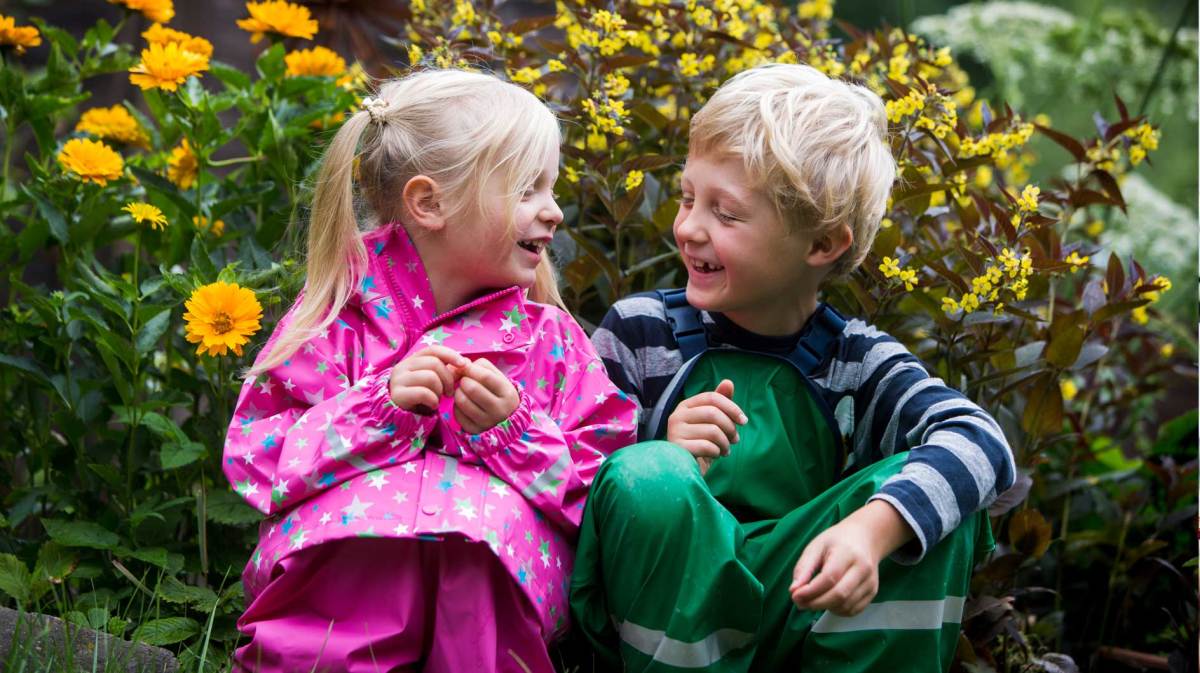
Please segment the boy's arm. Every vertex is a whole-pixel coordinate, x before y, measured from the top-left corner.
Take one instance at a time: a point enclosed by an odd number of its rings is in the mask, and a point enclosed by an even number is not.
[[[285,363],[246,382],[241,391],[225,441],[223,467],[229,481],[248,503],[268,515],[288,508],[314,491],[327,489],[353,477],[385,465],[390,458],[418,449],[437,421],[435,417],[417,415],[400,409],[391,402],[389,386],[390,368],[375,370],[368,365],[356,379],[346,363],[357,362],[361,336],[349,326],[356,323],[348,307],[325,335],[318,335],[297,350]],[[286,315],[259,357],[264,357],[291,320]]]
[[[840,372],[833,372],[831,386],[850,386],[853,390],[855,415],[854,454],[871,461],[902,451],[910,451],[903,470],[886,482],[871,500],[885,500],[901,515],[916,536],[914,542],[897,550],[895,560],[911,564],[920,560],[927,549],[951,532],[965,517],[985,507],[1014,482],[1015,466],[1011,448],[995,420],[963,395],[927,373],[924,364],[895,339],[856,320],[847,329],[849,338]]]
[[[591,337],[591,342],[614,384],[637,402],[639,413],[638,439],[647,439],[644,425],[649,419],[649,415],[672,377],[683,364],[660,299],[656,296],[635,295],[618,301],[609,310]]]

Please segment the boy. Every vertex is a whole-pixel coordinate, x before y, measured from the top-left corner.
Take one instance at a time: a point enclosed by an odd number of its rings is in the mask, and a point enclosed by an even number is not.
[[[632,671],[800,671],[947,670],[954,656],[965,595],[976,556],[993,547],[984,508],[1015,478],[1012,452],[993,418],[933,376],[899,342],[859,320],[846,321],[816,298],[822,282],[851,272],[871,249],[895,174],[882,101],[866,88],[831,79],[808,66],[773,64],[748,70],[727,81],[693,119],[674,234],[688,275],[686,295],[638,295],[616,302],[592,338],[614,382],[639,402],[652,425],[643,428],[642,443],[616,452],[597,473],[583,523],[571,593],[572,613],[606,665]]]

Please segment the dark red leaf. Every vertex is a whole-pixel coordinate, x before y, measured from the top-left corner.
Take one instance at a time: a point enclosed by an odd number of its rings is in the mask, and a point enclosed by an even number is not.
[[[1106,280],[1108,287],[1107,296],[1111,299],[1124,295],[1125,279],[1125,275],[1122,263],[1117,253],[1112,251],[1108,261],[1106,273]]]
[[[1068,151],[1077,161],[1082,162],[1086,160],[1086,151],[1080,142],[1068,135],[1039,124],[1034,124],[1035,128]]]

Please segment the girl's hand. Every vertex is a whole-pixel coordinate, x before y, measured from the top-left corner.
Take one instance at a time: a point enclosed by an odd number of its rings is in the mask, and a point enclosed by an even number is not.
[[[389,390],[392,402],[407,411],[429,415],[435,413],[441,397],[449,394],[454,388],[455,374],[453,368],[469,364],[469,360],[453,350],[442,346],[430,346],[419,351],[402,360],[392,368],[389,380]]]
[[[667,440],[685,449],[697,459],[702,474],[706,473],[715,458],[728,455],[731,445],[741,440],[736,427],[747,422],[746,416],[732,399],[734,387],[733,383],[727,379],[721,382],[714,391],[702,393],[686,399],[678,405],[668,419],[666,436]]]
[[[459,380],[457,390],[454,395],[455,418],[464,431],[474,436],[494,427],[511,416],[519,404],[519,396],[516,388],[507,376],[486,359],[480,358],[455,368]]]

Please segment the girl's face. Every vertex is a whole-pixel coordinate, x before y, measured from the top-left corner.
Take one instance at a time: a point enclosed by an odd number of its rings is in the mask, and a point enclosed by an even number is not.
[[[483,216],[477,221],[448,227],[446,233],[450,250],[456,251],[454,264],[462,282],[469,288],[468,297],[489,290],[498,290],[516,285],[527,289],[534,284],[536,269],[563,215],[554,198],[553,188],[558,176],[559,152],[555,147],[544,159],[540,171],[533,182],[523,191],[512,215],[514,228],[510,231],[505,211],[507,206],[504,192],[497,178],[485,195],[482,205]]]

